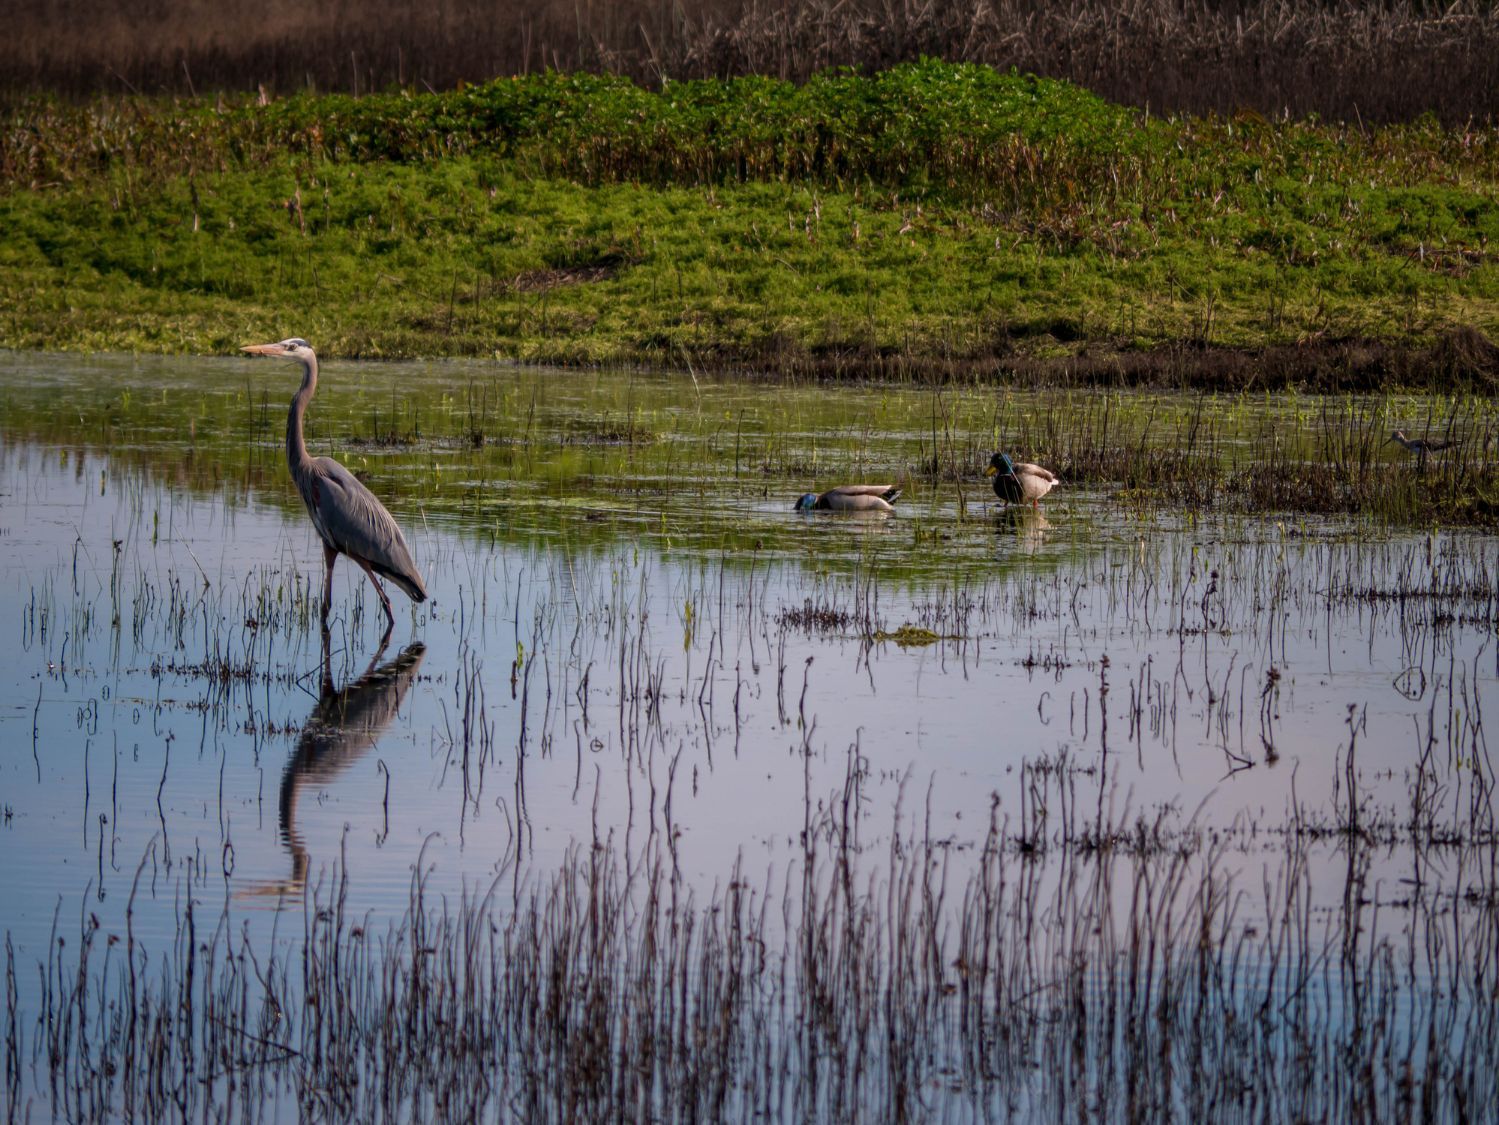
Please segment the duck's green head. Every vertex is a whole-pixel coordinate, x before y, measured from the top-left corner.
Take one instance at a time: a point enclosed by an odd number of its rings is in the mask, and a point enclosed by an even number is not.
[[[1014,464],[1007,454],[997,451],[992,457],[986,475],[1002,474],[1011,476],[1015,475]]]
[[[818,495],[814,493],[807,493],[798,498],[794,506],[794,511],[808,511],[814,509],[818,499]]]

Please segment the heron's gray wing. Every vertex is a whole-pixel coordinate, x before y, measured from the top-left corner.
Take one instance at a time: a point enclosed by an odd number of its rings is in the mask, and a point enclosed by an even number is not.
[[[378,573],[394,581],[417,602],[426,598],[424,582],[413,560],[401,529],[377,497],[346,468],[330,458],[320,457],[312,461],[312,489],[315,521],[326,540],[338,550],[368,563]]]

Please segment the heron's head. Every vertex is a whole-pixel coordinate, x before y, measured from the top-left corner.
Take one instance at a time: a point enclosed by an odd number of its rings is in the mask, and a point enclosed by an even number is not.
[[[1396,430],[1386,442],[1386,444],[1393,442],[1405,443],[1408,440],[1403,430]]]
[[[798,498],[794,506],[794,511],[808,511],[814,509],[819,496],[814,493],[807,493]]]
[[[313,350],[306,340],[299,338],[289,338],[278,342],[243,346],[241,351],[255,355],[262,355],[305,360],[313,356]]]
[[[1014,464],[1007,454],[997,451],[992,457],[989,465],[984,474],[990,476],[1001,474],[1013,476],[1015,472]]]

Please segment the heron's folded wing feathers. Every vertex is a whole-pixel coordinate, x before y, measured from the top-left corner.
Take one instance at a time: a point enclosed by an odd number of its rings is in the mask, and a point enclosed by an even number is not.
[[[426,598],[424,582],[399,526],[377,497],[344,466],[329,458],[316,458],[313,463],[318,492],[317,519],[335,548],[370,564],[375,571],[400,585],[415,600],[420,601]]]

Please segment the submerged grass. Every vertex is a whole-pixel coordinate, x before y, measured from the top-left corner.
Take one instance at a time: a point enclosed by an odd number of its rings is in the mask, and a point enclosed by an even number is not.
[[[796,376],[996,377],[1208,385],[1497,385],[1499,360],[1482,335],[1499,333],[1498,144],[1493,127],[1446,128],[1431,121],[1372,130],[1257,117],[1152,119],[1061,82],[927,61],[867,76],[830,71],[801,86],[762,78],[672,83],[653,93],[616,77],[547,74],[435,94],[292,98],[267,104],[122,99],[72,106],[42,98],[12,106],[0,131],[0,342],[9,346],[223,352],[250,337],[302,334],[337,355],[496,355],[533,361],[748,368]],[[1473,347],[1441,342],[1477,330]],[[1251,358],[1237,371],[1221,350]]]

